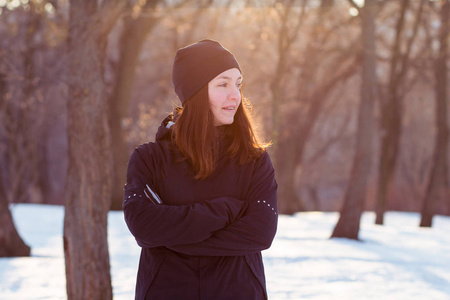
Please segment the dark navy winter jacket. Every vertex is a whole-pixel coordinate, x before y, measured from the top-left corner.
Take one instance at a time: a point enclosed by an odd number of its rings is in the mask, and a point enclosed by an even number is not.
[[[271,161],[267,152],[263,153],[259,159],[241,166],[233,159],[222,157],[214,174],[204,180],[194,180],[194,174],[187,161],[180,161],[179,154],[171,142],[171,131],[164,122],[158,130],[156,142],[144,144],[135,149],[129,160],[123,205],[125,220],[129,229],[142,248],[136,286],[136,299],[146,299],[221,300],[229,299],[256,300],[267,299],[266,285],[261,251],[270,247],[276,233],[277,221],[277,186]],[[163,200],[162,205],[152,203],[146,199],[144,192],[147,183]],[[224,145],[231,137],[224,136]]]

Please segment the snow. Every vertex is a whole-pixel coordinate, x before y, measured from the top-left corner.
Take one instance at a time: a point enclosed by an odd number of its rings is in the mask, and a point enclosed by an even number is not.
[[[306,212],[290,216],[280,215],[278,231],[272,247],[263,253],[269,297],[271,300],[294,299],[427,299],[433,300],[450,299],[450,217],[435,216],[432,228],[419,228],[420,215],[414,213],[386,212],[384,226],[374,225],[374,213],[366,212],[362,217],[360,234],[361,242],[344,239],[329,239],[339,215],[335,213]],[[32,256],[23,258],[0,258],[0,299],[66,299],[64,257],[62,240],[64,208],[59,206],[19,204],[11,207],[18,231],[27,244],[32,247]],[[133,299],[136,275],[140,250],[124,224],[122,212],[109,212],[108,234],[114,299]]]

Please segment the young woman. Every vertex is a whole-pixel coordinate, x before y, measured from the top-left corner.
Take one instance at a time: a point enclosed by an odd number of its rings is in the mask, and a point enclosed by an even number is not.
[[[276,232],[277,222],[277,186],[271,161],[262,144],[256,139],[241,91],[242,77],[240,67],[234,56],[216,41],[203,40],[177,51],[173,68],[173,85],[183,107],[178,109],[163,121],[157,133],[155,142],[144,144],[135,149],[129,160],[123,206],[126,224],[142,248],[137,279],[136,299],[153,299],[188,300],[211,299],[256,300],[267,299],[266,285],[261,251],[270,247]]]

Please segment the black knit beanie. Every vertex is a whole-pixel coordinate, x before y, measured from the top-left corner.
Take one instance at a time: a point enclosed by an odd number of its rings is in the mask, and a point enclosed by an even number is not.
[[[173,67],[172,80],[177,95],[183,105],[186,101],[218,75],[223,72],[234,67],[240,69],[239,65],[233,54],[216,41],[206,39],[190,45],[186,47],[179,49],[176,54]]]

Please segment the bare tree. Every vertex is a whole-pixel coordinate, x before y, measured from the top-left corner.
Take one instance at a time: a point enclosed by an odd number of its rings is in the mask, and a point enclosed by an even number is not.
[[[333,19],[333,1],[322,1],[310,28],[306,29],[311,40],[307,45],[302,55],[298,55],[298,50],[294,44],[305,21],[308,2],[303,0],[297,22],[293,24],[289,23],[290,12],[295,4],[293,1],[286,3],[292,7],[284,7],[280,16],[281,24],[279,32],[277,48],[278,58],[274,78],[271,82],[272,99],[273,137],[276,167],[278,172],[277,179],[279,185],[280,211],[289,214],[304,210],[302,199],[298,196],[295,172],[302,163],[302,159],[309,137],[321,113],[330,93],[340,84],[352,76],[356,72],[358,58],[349,51],[339,49],[333,45],[328,44],[333,31],[332,26],[342,26],[345,21]],[[289,78],[288,74],[292,74],[295,68],[300,69],[299,75],[291,77],[296,85],[293,89],[294,93],[288,93],[287,83]],[[299,105],[302,109],[294,109],[288,112],[283,112],[283,118],[281,118],[281,107],[289,102],[289,98],[296,99],[289,104]],[[298,56],[308,58],[299,63],[295,61]],[[319,70],[327,68],[334,71],[323,74]],[[328,26],[324,26],[324,20],[328,21]],[[322,57],[329,52],[328,59]]]
[[[7,199],[3,195],[2,187],[4,186],[0,185],[0,257],[9,257],[26,256],[30,256],[30,247],[26,245],[18,233],[14,224],[14,223]]]
[[[129,105],[136,73],[135,69],[138,63],[141,50],[145,40],[151,31],[161,18],[162,14],[155,11],[156,6],[163,0],[151,0],[146,2],[144,6],[140,7],[141,13],[137,16],[132,15],[132,5],[128,2],[129,8],[126,15],[123,19],[123,30],[121,34],[119,48],[119,60],[116,67],[115,72],[114,88],[109,101],[111,106],[110,115],[114,169],[114,179],[113,184],[111,208],[118,211],[122,208],[123,194],[123,188],[128,160],[130,152],[126,143],[125,135],[122,124],[124,119],[128,117]]]
[[[68,110],[68,125],[69,165],[66,184],[65,197],[64,246],[68,299],[112,299],[112,292],[107,237],[107,214],[110,208],[112,163],[110,130],[107,111],[108,107],[103,76],[105,52],[108,34],[116,21],[124,5],[124,1],[102,1],[100,5],[96,1],[86,0],[71,0],[69,12],[68,43],[68,85],[69,89]]]
[[[25,256],[30,256],[30,247],[26,245],[18,233],[14,224],[12,216],[9,207],[9,203],[7,194],[5,190],[5,180],[0,172],[0,257]],[[6,101],[6,85],[5,76],[0,73],[0,108],[2,112]],[[7,142],[5,137],[0,134],[0,158],[4,159],[7,149],[6,144]],[[4,121],[4,116],[0,113],[0,119]],[[4,131],[1,127],[3,126],[0,122],[0,132]]]
[[[294,25],[290,25],[294,9],[297,4],[295,0],[287,0],[284,5],[279,5],[278,13],[280,21],[280,26],[276,45],[277,59],[274,74],[270,84],[270,88],[272,96],[271,105],[271,111],[272,127],[271,131],[272,143],[272,151],[276,154],[273,159],[276,167],[279,171],[278,181],[280,186],[280,193],[279,198],[284,200],[280,204],[280,211],[284,213],[292,213],[301,210],[301,204],[296,195],[294,186],[290,184],[293,181],[288,180],[289,176],[293,176],[296,166],[290,159],[291,158],[283,144],[280,148],[281,107],[286,101],[286,84],[289,71],[291,67],[289,63],[293,46],[306,17],[306,12],[308,1],[306,0],[301,2],[301,14],[295,15],[295,21]],[[285,157],[286,153],[289,156]]]
[[[40,164],[38,147],[42,144],[38,141],[40,135],[39,126],[43,121],[42,106],[38,102],[38,93],[35,84],[36,80],[35,63],[35,54],[38,48],[34,38],[34,30],[39,31],[41,27],[42,16],[32,1],[28,10],[19,8],[15,11],[8,11],[7,14],[14,15],[15,25],[26,27],[15,34],[2,33],[2,40],[0,44],[0,160],[2,167],[0,171],[0,199],[1,205],[0,222],[2,227],[0,235],[0,256],[30,256],[30,248],[22,241],[15,228],[9,207],[9,203],[30,202],[41,197],[33,197],[40,188],[40,182],[39,170]]]
[[[395,34],[395,39],[392,46],[391,53],[389,81],[386,95],[379,98],[380,104],[380,125],[381,129],[380,158],[378,168],[378,182],[375,224],[383,224],[384,218],[384,213],[386,209],[388,193],[395,169],[399,150],[399,145],[401,133],[401,127],[403,115],[402,99],[404,96],[405,91],[401,89],[410,61],[410,54],[419,26],[425,1],[420,2],[413,28],[413,33],[406,42],[406,48],[403,53],[401,49],[402,42],[405,40],[404,34],[406,22],[405,17],[411,2],[406,0],[401,2],[400,14],[396,24]]]
[[[361,38],[363,55],[361,86],[361,96],[358,115],[358,126],[356,138],[355,154],[351,171],[344,199],[344,203],[340,213],[340,217],[331,237],[343,237],[353,239],[358,239],[360,220],[364,207],[368,180],[370,175],[373,149],[373,144],[372,139],[374,131],[374,106],[377,96],[377,85],[376,68],[375,35],[376,0],[366,0],[363,7],[358,7],[352,0],[348,0],[352,5],[358,9],[361,23]]]
[[[448,175],[448,112],[447,108],[448,94],[447,88],[448,78],[448,70],[447,66],[448,52],[448,39],[450,32],[450,0],[442,1],[441,14],[440,18],[441,22],[439,30],[439,46],[438,55],[435,61],[434,69],[435,71],[435,116],[437,132],[435,138],[434,150],[429,178],[423,201],[423,206],[420,227],[431,227],[434,214],[435,214],[438,201],[448,198]]]
[[[286,0],[288,1],[280,2],[279,5],[278,13],[280,20],[280,25],[277,42],[277,52],[278,56],[275,68],[275,73],[271,82],[270,87],[272,95],[272,135],[273,151],[277,152],[279,136],[280,134],[280,107],[286,95],[285,90],[285,79],[287,75],[289,67],[289,55],[293,48],[293,44],[297,38],[301,27],[304,21],[308,0],[303,1],[301,7],[301,12],[298,16],[294,15],[296,20],[293,26],[289,26],[289,22],[292,18],[292,12],[297,4],[295,0]],[[274,160],[276,161],[276,156]]]

